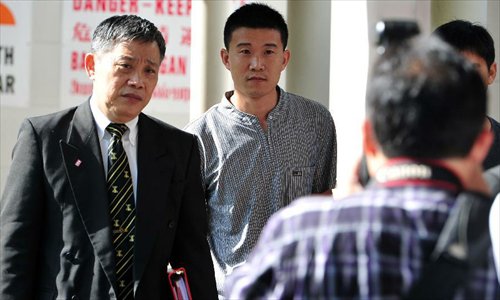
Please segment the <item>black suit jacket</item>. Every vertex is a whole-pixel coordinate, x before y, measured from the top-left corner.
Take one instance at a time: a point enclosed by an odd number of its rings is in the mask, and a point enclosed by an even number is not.
[[[27,119],[22,124],[1,203],[0,224],[0,299],[109,299],[114,297],[114,259],[109,216],[106,182],[97,132],[88,101],[80,106],[50,115]],[[136,299],[169,299],[171,295],[167,279],[166,267],[169,262],[175,267],[186,267],[194,299],[217,298],[213,268],[207,240],[207,218],[199,171],[199,155],[196,137],[141,113],[138,121],[136,235],[134,254],[134,275]]]

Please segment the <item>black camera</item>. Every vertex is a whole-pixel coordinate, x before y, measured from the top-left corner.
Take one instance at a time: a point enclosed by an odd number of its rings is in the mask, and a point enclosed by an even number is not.
[[[403,20],[383,20],[378,22],[375,27],[377,35],[377,46],[387,46],[391,44],[396,44],[407,40],[419,34],[420,30],[418,25],[415,21]]]

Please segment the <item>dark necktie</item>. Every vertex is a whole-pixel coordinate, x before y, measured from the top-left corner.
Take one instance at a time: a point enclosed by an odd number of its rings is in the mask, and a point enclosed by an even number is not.
[[[116,260],[115,272],[117,280],[117,299],[133,299],[133,262],[135,230],[135,210],[132,179],[127,157],[121,139],[123,135],[129,128],[124,124],[111,123],[106,129],[112,136],[108,149],[108,172],[107,179],[110,214],[111,217],[113,237],[113,244],[115,251],[115,262]]]

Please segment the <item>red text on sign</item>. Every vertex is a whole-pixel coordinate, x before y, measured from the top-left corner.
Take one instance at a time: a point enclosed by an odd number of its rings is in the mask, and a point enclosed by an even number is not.
[[[190,46],[191,44],[191,28],[189,27],[182,27],[182,34],[181,41],[181,45],[185,45]]]
[[[191,4],[192,6],[191,0],[156,0],[155,11],[156,14],[162,15],[189,16],[191,12]]]
[[[92,83],[88,83],[88,82],[83,83],[73,79],[71,82],[71,94],[76,95],[88,95],[92,94]]]
[[[82,42],[90,42],[91,40],[91,29],[89,25],[84,23],[78,22],[74,25],[73,34],[73,39]]]
[[[73,11],[84,11],[101,12],[124,13],[138,13],[138,0],[73,0]]]
[[[161,86],[157,86],[153,93],[153,97],[158,99],[165,100],[183,101],[183,102],[191,100],[190,99],[190,88],[188,87],[173,87]]]
[[[165,56],[165,57],[160,67],[159,73],[162,74],[171,74],[184,75],[186,74],[187,62],[187,57],[185,56]]]
[[[164,25],[161,25],[159,29],[159,30],[162,34],[163,37],[165,41],[165,45],[168,45],[169,37],[169,30],[168,26]]]
[[[84,52],[71,51],[71,60],[70,67],[71,65],[71,70],[75,71],[78,70],[85,70],[85,57],[86,53]]]

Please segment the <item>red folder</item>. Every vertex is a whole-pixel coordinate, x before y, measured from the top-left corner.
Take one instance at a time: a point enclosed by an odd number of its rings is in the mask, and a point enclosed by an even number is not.
[[[170,269],[169,267],[168,274],[168,279],[170,287],[172,291],[173,297],[176,300],[192,300],[191,292],[189,287],[187,275],[185,268]]]

